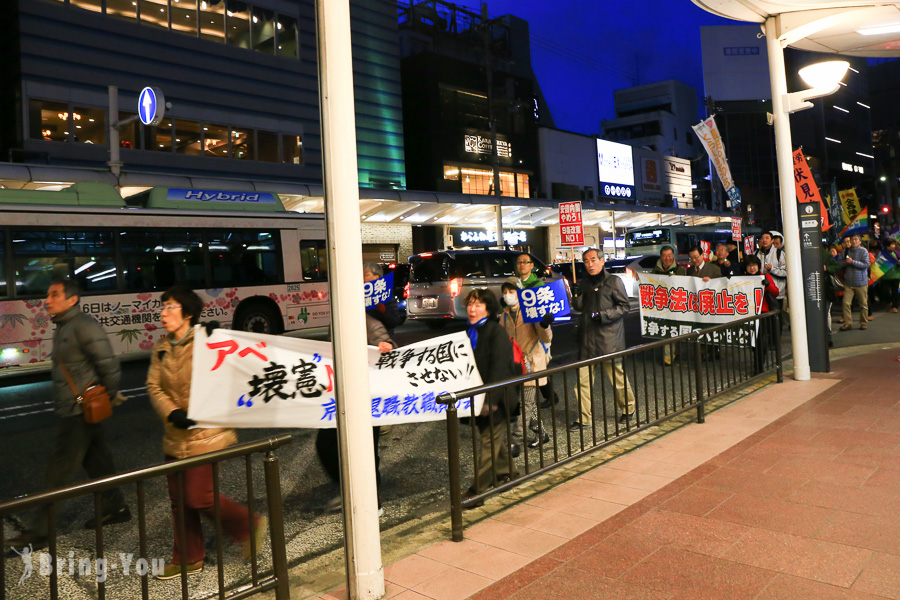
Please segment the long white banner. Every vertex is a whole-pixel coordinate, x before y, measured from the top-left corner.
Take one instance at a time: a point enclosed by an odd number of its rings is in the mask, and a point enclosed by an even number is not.
[[[216,328],[209,337],[201,326],[196,326],[195,335],[189,415],[201,427],[274,428],[330,428],[336,426],[336,399],[331,343]],[[376,347],[368,347],[368,363],[358,368],[368,369],[370,381],[370,398],[350,399],[364,404],[371,411],[373,426],[441,420],[446,418],[446,406],[436,403],[436,397],[445,392],[456,392],[482,384],[467,335],[461,332],[412,344],[381,355]],[[470,400],[466,398],[456,402],[461,417],[470,415]],[[483,396],[474,398],[476,414],[481,411]]]
[[[762,277],[736,276],[729,278],[717,278],[704,282],[702,278],[673,275],[658,275],[641,273],[639,291],[642,336],[656,338],[668,338],[699,331],[704,328],[759,314],[763,298]],[[731,329],[720,332],[705,341],[735,343],[742,345],[752,344],[753,340],[749,333],[756,328],[745,327],[739,330]]]

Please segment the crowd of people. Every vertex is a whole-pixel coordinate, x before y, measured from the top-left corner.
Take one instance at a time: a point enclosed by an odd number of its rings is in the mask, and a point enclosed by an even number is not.
[[[119,401],[120,367],[100,324],[79,309],[80,291],[74,280],[54,280],[48,290],[45,307],[56,327],[52,370],[53,390],[60,425],[56,445],[46,470],[46,488],[56,488],[72,483],[81,467],[94,479],[116,473],[102,424],[83,420],[78,391],[94,383],[103,384],[114,402]],[[191,290],[176,285],[162,294],[161,322],[166,333],[153,347],[146,384],[153,407],[164,424],[163,455],[167,462],[229,447],[238,440],[234,430],[226,428],[195,428],[189,414],[194,328],[204,307],[201,298]],[[526,322],[519,306],[517,291],[546,284],[535,274],[530,254],[522,253],[516,260],[516,275],[503,284],[500,298],[487,289],[475,289],[466,297],[468,335],[479,374],[485,385],[548,369],[551,358],[554,315],[548,314],[536,322]],[[514,461],[522,445],[540,449],[551,440],[539,409],[551,407],[559,399],[547,377],[528,380],[522,388],[490,391],[475,422],[478,433],[475,478],[467,494],[472,497],[516,476]],[[829,300],[842,296],[842,332],[851,328],[853,300],[858,303],[860,329],[867,329],[875,297],[895,314],[900,306],[900,256],[896,239],[865,247],[859,236],[849,236],[829,248],[824,260]],[[631,306],[622,279],[606,271],[604,254],[591,247],[581,256],[588,275],[572,286],[572,307],[577,311],[578,361],[592,359],[626,349],[624,319]],[[674,248],[664,247],[652,272],[659,275],[686,275],[708,281],[719,277],[760,276],[765,293],[760,311],[787,310],[785,253],[779,231],[764,232],[753,255],[740,256],[736,242],[718,244],[708,261],[700,245],[689,248],[689,266],[678,265]],[[184,540],[176,525],[172,559],[158,578],[165,579],[181,576],[183,561],[189,574],[202,571],[205,554],[200,516],[214,517],[213,469],[209,465],[185,471],[181,486],[176,475],[167,476],[174,523],[178,522],[179,503],[184,502]],[[635,395],[620,359],[580,368],[574,392],[579,401],[578,416],[567,428],[576,433],[592,427],[594,400],[591,387],[603,386],[600,371],[613,388],[618,422],[628,427],[635,419]],[[268,522],[257,514],[251,519],[247,508],[220,494],[218,502],[223,531],[249,552],[251,536],[259,547]],[[396,346],[390,335],[401,320],[394,299],[366,311],[368,343],[387,353]],[[337,483],[340,473],[335,429],[322,429],[316,440],[317,453],[326,473]],[[102,493],[101,525],[127,522],[132,515],[120,491],[114,488]],[[47,543],[47,514],[42,509],[30,521],[25,531],[6,543],[40,548]],[[870,269],[881,252],[894,266],[870,286]],[[762,371],[762,349],[772,343],[767,329],[759,334],[755,369]],[[383,276],[379,264],[364,264],[364,282]],[[663,365],[671,365],[677,358],[676,344],[663,348]],[[380,462],[378,453],[379,427],[373,427],[376,473]],[[341,508],[341,496],[337,496],[326,506],[333,511]],[[98,524],[92,519],[84,525],[90,529]]]

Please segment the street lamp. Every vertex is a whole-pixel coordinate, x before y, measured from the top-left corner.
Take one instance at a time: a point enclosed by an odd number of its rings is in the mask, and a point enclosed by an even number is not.
[[[811,88],[807,90],[785,94],[782,101],[785,111],[789,114],[813,107],[813,105],[809,100],[833,94],[839,90],[841,81],[849,68],[849,63],[845,61],[826,61],[807,66],[799,70],[800,77]]]

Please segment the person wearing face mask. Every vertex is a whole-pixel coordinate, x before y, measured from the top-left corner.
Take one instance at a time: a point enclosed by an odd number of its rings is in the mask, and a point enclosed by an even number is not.
[[[522,350],[526,361],[526,367],[530,373],[546,370],[549,360],[549,345],[552,340],[552,331],[550,326],[554,318],[552,314],[546,314],[540,322],[525,323],[520,309],[516,286],[507,282],[501,288],[505,306],[500,316],[500,323],[505,329],[510,338],[516,341]],[[523,413],[529,416],[529,429],[536,433],[526,441],[529,447],[536,448],[549,441],[549,436],[542,424],[536,398],[536,387],[548,384],[547,378],[529,381],[525,383]],[[513,438],[522,437],[522,420],[517,418],[513,424]]]

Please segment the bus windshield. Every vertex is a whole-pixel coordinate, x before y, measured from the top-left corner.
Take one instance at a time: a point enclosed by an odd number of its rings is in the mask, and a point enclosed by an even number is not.
[[[625,237],[626,247],[632,247],[649,246],[670,243],[670,229],[666,228],[653,228],[655,229],[641,230],[626,233]]]

